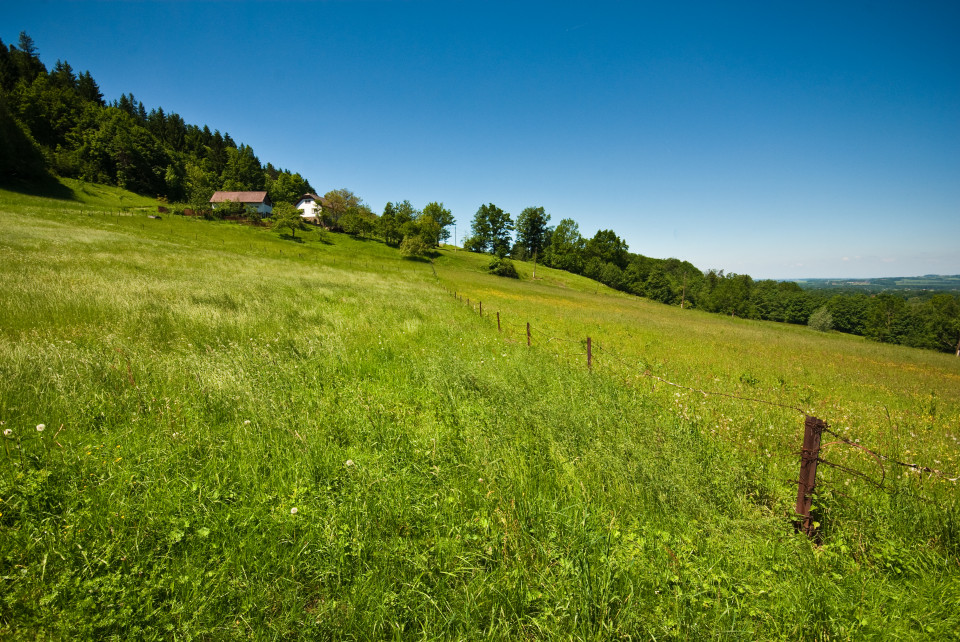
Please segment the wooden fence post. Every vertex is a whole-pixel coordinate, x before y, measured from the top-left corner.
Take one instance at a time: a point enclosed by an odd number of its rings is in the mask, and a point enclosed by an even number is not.
[[[592,371],[592,342],[590,337],[588,335],[586,344],[587,348],[587,360],[588,370]]]
[[[531,339],[530,324],[528,321],[526,325],[527,338],[527,342],[528,348],[531,344]]]
[[[812,499],[812,494],[815,488],[816,476],[822,432],[826,426],[825,422],[815,417],[807,415],[805,419],[803,444],[801,455],[801,463],[796,506],[794,511],[803,519],[797,523],[797,527],[807,535],[813,537],[815,530],[810,514]]]
[[[502,332],[501,328],[500,315],[499,310],[497,313],[497,320],[498,328],[498,332]]]
[[[483,317],[482,316],[482,301],[480,301],[479,304],[479,316]]]

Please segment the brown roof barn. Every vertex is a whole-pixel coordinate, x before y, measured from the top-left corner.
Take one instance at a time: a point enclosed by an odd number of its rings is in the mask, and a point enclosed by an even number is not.
[[[209,200],[215,210],[218,203],[232,202],[254,207],[261,216],[270,215],[272,212],[272,203],[268,196],[266,191],[216,191]]]
[[[266,191],[216,191],[211,197],[209,202],[214,203],[220,203],[229,201],[234,202],[257,205],[264,204],[269,205],[271,204]]]

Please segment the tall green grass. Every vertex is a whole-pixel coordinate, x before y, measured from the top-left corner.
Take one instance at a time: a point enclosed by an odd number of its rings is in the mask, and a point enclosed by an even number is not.
[[[824,469],[816,511],[823,539],[819,544],[795,533],[791,524],[802,417],[800,413],[666,386],[645,373],[699,388],[799,405],[880,451],[956,472],[960,429],[959,366],[948,357],[783,326],[715,317],[632,299],[567,274],[520,264],[521,282],[483,274],[484,258],[445,248],[433,263],[410,262],[380,243],[312,232],[297,244],[264,229],[222,223],[108,213],[112,195],[92,198],[82,208],[0,192],[0,420],[9,431],[0,459],[0,633],[7,637],[106,639],[369,638],[949,639],[960,629],[960,582],[957,486],[947,478],[890,468],[882,491],[850,473]],[[878,472],[870,457],[834,443],[828,457],[872,476]],[[585,368],[584,337],[597,345],[593,372]],[[483,318],[450,292],[484,304]],[[526,347],[526,321],[534,327],[533,346]]]

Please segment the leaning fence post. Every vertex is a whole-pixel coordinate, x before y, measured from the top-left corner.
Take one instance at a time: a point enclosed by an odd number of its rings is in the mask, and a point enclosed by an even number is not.
[[[813,536],[815,530],[810,514],[813,493],[816,482],[816,476],[822,432],[826,426],[825,422],[815,417],[807,415],[805,419],[803,444],[801,455],[801,463],[796,506],[795,511],[802,519],[797,525],[798,529],[803,531],[807,536]]]
[[[526,325],[527,338],[527,342],[528,348],[531,344],[531,339],[530,324],[528,321]]]
[[[588,336],[586,341],[587,351],[587,360],[588,370],[592,370],[592,342],[590,337]]]

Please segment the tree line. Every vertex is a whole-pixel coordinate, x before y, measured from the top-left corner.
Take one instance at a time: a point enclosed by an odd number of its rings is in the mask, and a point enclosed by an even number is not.
[[[834,330],[866,337],[877,341],[951,352],[960,356],[960,297],[953,293],[918,291],[904,293],[884,292],[875,295],[853,294],[827,289],[805,290],[792,281],[754,280],[748,275],[712,270],[702,271],[690,263],[675,258],[657,259],[630,252],[627,243],[612,230],[600,229],[590,238],[583,237],[575,220],[563,219],[554,227],[549,226],[550,216],[542,207],[527,207],[514,221],[509,213],[491,203],[479,207],[472,222],[470,236],[464,240],[464,249],[494,254],[498,268],[505,257],[526,260],[589,277],[614,289],[668,304],[745,318],[809,325],[819,330]]]
[[[379,216],[357,195],[345,188],[328,191],[323,197],[319,216],[321,225],[326,229],[363,238],[378,238],[388,245],[399,248],[402,255],[410,257],[423,257],[450,237],[449,227],[455,223],[452,213],[442,202],[430,202],[420,211],[407,200],[387,203]],[[299,210],[281,206],[274,208],[273,215],[281,227],[303,229]]]
[[[242,191],[266,190],[273,203],[294,203],[302,195],[314,190],[301,174],[261,163],[250,146],[236,143],[229,134],[185,122],[181,116],[158,107],[149,110],[130,93],[108,103],[88,70],[76,73],[68,62],[59,60],[50,71],[40,60],[36,47],[29,35],[22,31],[17,46],[0,43],[0,177],[35,180],[53,173],[60,176],[116,186],[143,194],[189,204],[197,209],[205,208],[215,190]]]

